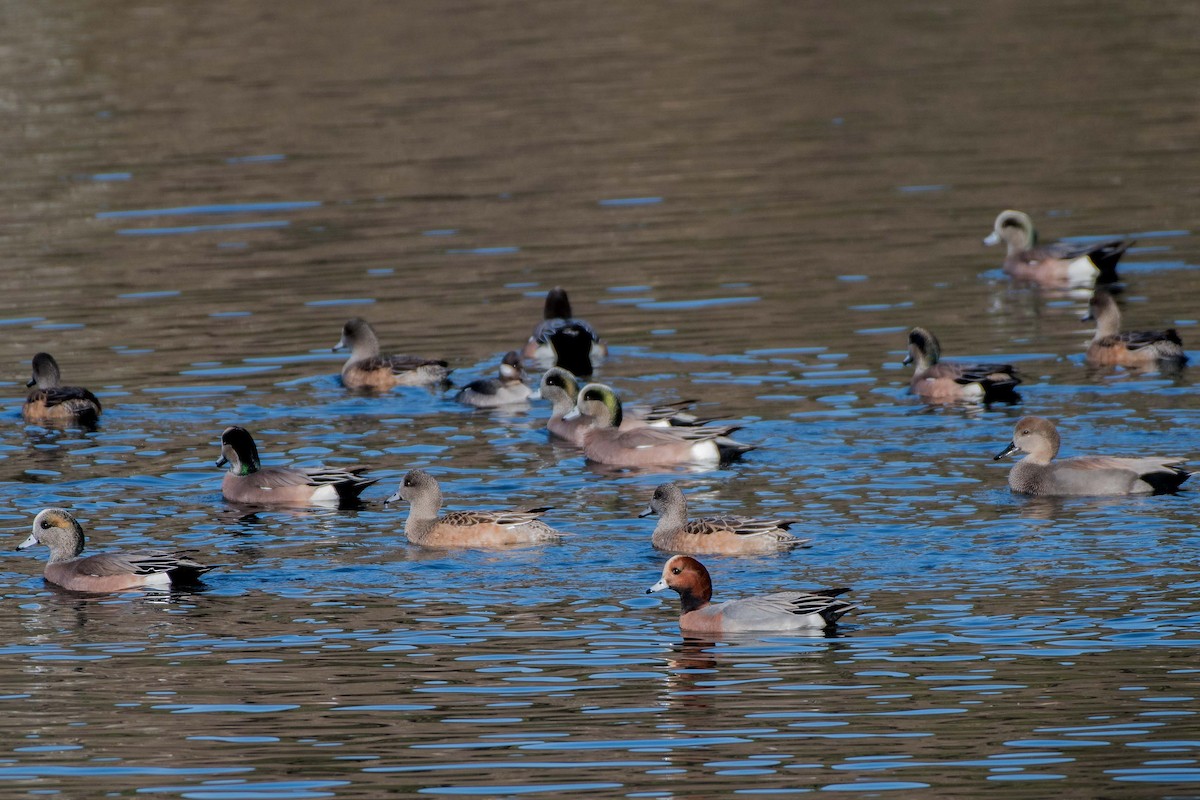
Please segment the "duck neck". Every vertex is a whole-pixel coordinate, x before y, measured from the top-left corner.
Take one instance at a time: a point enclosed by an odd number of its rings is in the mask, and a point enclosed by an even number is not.
[[[419,496],[410,501],[409,513],[405,523],[405,534],[410,538],[419,538],[428,532],[436,525],[442,501],[440,489],[435,491],[430,495]]]
[[[1106,308],[1096,314],[1096,331],[1093,339],[1097,341],[1101,339],[1119,334],[1120,330],[1121,320],[1120,313],[1114,305]]]
[[[658,522],[656,528],[656,532],[663,532],[681,529],[687,522],[687,512],[686,501],[668,504],[660,513]]]
[[[711,590],[706,592],[694,590],[688,587],[680,591],[681,612],[685,614],[702,609],[710,603]]]
[[[358,361],[376,357],[380,354],[380,345],[378,339],[373,330],[365,328],[359,331],[351,348],[350,361]]]

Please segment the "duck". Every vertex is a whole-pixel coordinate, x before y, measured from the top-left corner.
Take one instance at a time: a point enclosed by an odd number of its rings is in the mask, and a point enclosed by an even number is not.
[[[651,538],[652,545],[658,549],[682,554],[703,555],[764,554],[788,550],[811,540],[799,538],[788,532],[788,528],[797,521],[786,519],[758,519],[741,516],[710,517],[688,520],[686,498],[677,484],[670,482],[659,485],[652,494],[648,508],[640,514],[641,518],[657,514],[659,518]]]
[[[369,390],[386,390],[398,386],[434,386],[445,383],[450,372],[447,361],[406,355],[382,355],[378,338],[373,328],[365,319],[355,317],[344,324],[340,341],[332,349],[336,352],[349,348],[352,353],[341,369],[342,384],[350,389]]]
[[[621,402],[613,389],[607,385],[592,383],[584,386],[580,391],[577,403],[578,412],[589,419],[583,438],[583,450],[586,458],[598,464],[620,467],[664,466],[688,464],[719,464],[738,457],[755,448],[729,438],[729,434],[739,430],[739,426],[727,426],[719,429],[703,428],[664,428],[644,427],[621,431],[623,415]]]
[[[55,359],[49,353],[39,352],[32,358],[32,376],[27,383],[28,387],[36,387],[28,394],[22,409],[22,417],[29,423],[77,423],[84,426],[95,426],[102,411],[101,403],[94,394],[85,388],[61,385],[61,371]]]
[[[810,591],[788,591],[731,600],[718,604],[712,604],[712,582],[708,571],[701,562],[688,555],[675,555],[665,563],[659,581],[645,591],[649,594],[671,588],[681,596],[680,630],[704,633],[777,632],[826,629],[833,627],[842,616],[857,606],[839,597],[851,590],[846,587]]]
[[[1060,448],[1060,437],[1053,422],[1043,417],[1026,416],[1016,422],[1012,440],[994,459],[998,461],[1017,451],[1028,454],[1010,470],[1008,482],[1013,492],[1032,495],[1123,495],[1175,491],[1192,473],[1176,465],[1184,462],[1182,458],[1081,456],[1055,460]]]
[[[534,328],[522,351],[522,356],[543,365],[551,364],[567,370],[577,376],[587,377],[593,374],[594,369],[607,355],[607,346],[588,322],[573,317],[568,293],[562,287],[554,287],[548,293],[545,300],[542,319]]]
[[[1017,280],[1048,285],[1092,285],[1096,283],[1110,283],[1117,280],[1116,265],[1134,240],[1122,238],[1086,243],[1059,242],[1043,245],[1037,245],[1037,235],[1029,214],[1014,210],[1005,210],[996,217],[992,233],[984,239],[984,245],[1006,244],[1007,250],[1003,266],[1004,271]]]
[[[461,389],[454,398],[457,402],[479,408],[488,408],[525,403],[529,400],[534,391],[525,384],[525,373],[520,355],[515,351],[509,351],[503,357],[500,364],[498,377],[473,381]]]
[[[51,551],[43,573],[47,582],[69,591],[91,593],[108,593],[144,588],[159,588],[196,584],[201,576],[215,568],[196,561],[183,552],[109,552],[83,556],[84,536],[82,525],[67,511],[60,508],[46,508],[35,516],[31,535],[16,547],[21,551],[44,543]]]
[[[221,456],[216,463],[217,467],[229,466],[222,482],[222,493],[225,499],[234,503],[253,505],[325,505],[354,503],[365,489],[379,480],[360,475],[366,468],[345,469],[332,467],[314,468],[262,467],[257,447],[251,434],[241,426],[230,426],[223,431],[221,437]]]
[[[546,425],[552,436],[581,448],[586,430],[591,424],[590,419],[578,413],[576,406],[579,392],[579,384],[574,375],[568,371],[557,367],[552,367],[542,375],[537,396],[551,402],[551,415]],[[694,401],[685,400],[672,403],[650,406],[623,406],[621,430],[630,430],[643,427],[700,427],[713,422],[713,418],[700,417],[686,410]]]
[[[1121,331],[1121,312],[1111,293],[1101,287],[1094,291],[1089,303],[1089,310],[1081,321],[1094,321],[1096,325],[1095,333],[1087,348],[1085,359],[1088,364],[1095,366],[1119,366],[1135,368],[1152,368],[1156,365],[1182,367],[1187,361],[1187,356],[1183,349],[1182,341],[1174,329],[1155,331]]]
[[[922,327],[914,327],[908,333],[908,352],[903,364],[915,364],[914,373],[910,381],[910,391],[924,401],[932,403],[975,402],[989,403],[998,401],[1015,402],[1020,399],[1014,390],[1022,382],[1013,366],[1005,364],[968,364],[940,360],[940,343],[932,333]]]
[[[505,511],[452,511],[439,516],[443,498],[438,481],[424,469],[413,469],[406,473],[397,491],[386,500],[387,505],[404,499],[411,504],[405,524],[405,534],[409,541],[428,548],[506,548],[555,542],[565,536],[539,519],[550,507]]]

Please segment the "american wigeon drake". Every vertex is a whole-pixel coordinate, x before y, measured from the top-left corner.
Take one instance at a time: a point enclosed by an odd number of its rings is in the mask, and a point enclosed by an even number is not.
[[[388,504],[403,499],[411,503],[404,531],[409,541],[422,546],[434,548],[504,548],[539,544],[559,540],[563,534],[551,528],[538,518],[549,508],[506,511],[450,511],[438,517],[443,502],[439,482],[425,470],[413,469],[405,475],[396,493],[387,499]]]
[[[351,354],[341,371],[342,382],[349,389],[387,390],[397,386],[430,386],[444,383],[450,371],[446,361],[406,355],[382,355],[377,335],[371,325],[361,318],[353,318],[345,323],[340,340],[332,349],[338,351],[349,347]]]
[[[217,467],[229,465],[222,482],[222,493],[226,500],[236,503],[258,505],[330,505],[355,501],[366,487],[376,483],[378,479],[367,478],[359,474],[366,468],[312,468],[262,467],[257,447],[250,433],[240,426],[230,426],[223,431],[221,438],[221,456],[216,463]]]
[[[32,376],[27,383],[28,387],[37,387],[28,394],[22,409],[22,416],[27,422],[36,423],[56,422],[63,423],[76,423],[87,426],[95,425],[102,410],[101,403],[92,392],[80,387],[61,385],[61,373],[58,364],[50,354],[42,352],[35,355],[32,361]]]
[[[467,385],[457,392],[454,399],[458,402],[480,408],[491,408],[528,402],[533,392],[525,383],[525,373],[521,359],[517,351],[510,351],[504,355],[499,367],[498,376],[493,378],[476,380]]]
[[[662,466],[686,464],[717,464],[733,459],[754,448],[729,438],[729,434],[739,429],[736,425],[717,428],[667,428],[645,427],[622,431],[623,413],[621,403],[614,390],[606,385],[592,383],[581,388],[577,403],[578,413],[590,419],[583,438],[584,456],[595,463],[620,467]]]
[[[568,371],[557,367],[552,367],[543,374],[539,388],[539,396],[552,404],[551,414],[546,426],[551,434],[578,447],[582,447],[586,429],[592,424],[590,419],[578,413],[576,406],[579,390],[579,385],[574,375]],[[712,422],[714,418],[702,418],[685,410],[693,402],[685,400],[663,405],[623,407],[622,412],[621,430],[629,430],[641,427],[699,427]]]
[[[727,601],[719,604],[711,604],[712,582],[707,570],[697,559],[684,555],[676,555],[669,559],[663,568],[660,580],[646,591],[651,594],[669,588],[679,593],[681,602],[680,628],[685,631],[716,633],[819,630],[834,626],[839,618],[857,606],[837,597],[851,590],[843,587],[811,591],[788,591]]]
[[[59,508],[47,508],[36,516],[30,536],[17,546],[20,551],[41,543],[50,548],[50,556],[44,570],[44,580],[70,591],[96,593],[118,592],[138,588],[195,584],[203,574],[214,568],[190,559],[185,553],[155,552],[110,552],[81,557],[84,546],[84,533],[78,521],[67,511]]]
[[[983,242],[988,245],[1006,243],[1007,251],[1003,266],[1006,273],[1019,280],[1051,285],[1087,285],[1116,281],[1116,264],[1125,252],[1134,242],[1128,239],[1117,239],[1087,243],[1060,242],[1043,245],[1037,245],[1037,235],[1029,215],[1016,210],[1006,210],[999,214],[994,224],[994,230]]]
[[[1176,465],[1185,460],[1178,458],[1083,456],[1054,460],[1060,448],[1060,438],[1055,426],[1050,420],[1035,416],[1025,416],[1016,423],[1012,442],[993,458],[1000,460],[1014,451],[1022,451],[1028,454],[1010,470],[1008,482],[1014,492],[1035,495],[1119,495],[1171,491],[1179,487],[1192,474]]]
[[[1005,364],[969,364],[940,360],[941,352],[937,338],[925,328],[913,327],[908,334],[908,352],[903,364],[915,364],[914,373],[910,381],[910,391],[925,401],[933,403],[1015,401],[1019,399],[1014,390],[1022,382],[1013,367]]]
[[[607,347],[590,324],[583,320],[574,318],[567,292],[558,286],[548,291],[543,310],[543,319],[535,327],[522,352],[524,358],[534,360],[543,365],[551,364],[567,370],[578,376],[590,376],[594,368],[607,356]]]
[[[1188,360],[1180,338],[1174,329],[1155,331],[1121,331],[1121,313],[1115,300],[1106,289],[1096,289],[1090,300],[1088,313],[1083,317],[1083,321],[1096,321],[1096,330],[1086,352],[1086,361],[1093,366],[1120,366],[1138,368],[1151,368],[1157,365],[1182,366]]]
[[[655,489],[647,509],[639,517],[657,514],[659,518],[651,538],[652,545],[659,549],[676,553],[697,555],[714,554],[765,554],[789,549],[810,541],[793,536],[787,529],[796,521],[785,519],[758,519],[732,515],[688,520],[687,500],[676,483],[665,483]]]

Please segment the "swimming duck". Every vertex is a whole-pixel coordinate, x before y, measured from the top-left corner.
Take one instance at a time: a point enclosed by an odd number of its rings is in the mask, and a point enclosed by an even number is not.
[[[504,355],[500,364],[498,377],[473,381],[458,392],[454,398],[458,402],[480,408],[489,408],[524,403],[528,401],[533,392],[524,382],[525,374],[521,359],[516,351],[510,351]]]
[[[669,559],[663,567],[660,580],[645,592],[651,593],[670,588],[680,594],[681,604],[680,628],[685,631],[717,633],[817,630],[833,627],[839,618],[857,606],[837,597],[851,590],[845,587],[811,591],[789,591],[751,597],[711,604],[712,584],[710,576],[705,566],[691,556],[677,555]]]
[[[360,318],[353,318],[345,323],[340,341],[332,348],[335,352],[349,347],[352,353],[341,369],[342,384],[351,389],[385,390],[398,386],[429,386],[444,383],[450,371],[446,361],[406,355],[381,355],[380,345],[374,329],[368,322]]]
[[[61,385],[61,373],[58,364],[50,354],[42,352],[35,355],[32,361],[32,376],[27,383],[28,388],[36,386],[28,395],[22,409],[22,416],[28,422],[35,423],[58,422],[94,426],[102,410],[101,403],[92,392],[80,387]]]
[[[1007,249],[1003,267],[1008,274],[1019,280],[1050,285],[1088,285],[1117,281],[1116,266],[1121,257],[1134,242],[1128,239],[1117,239],[1086,243],[1060,242],[1038,246],[1036,232],[1029,214],[1013,210],[1005,210],[995,219],[993,232],[983,240],[987,246],[1005,242]]]
[[[215,465],[229,467],[222,481],[222,492],[225,499],[235,503],[261,505],[327,505],[354,502],[364,489],[378,481],[359,474],[366,468],[345,469],[332,467],[314,468],[262,467],[256,445],[250,433],[240,426],[230,426],[223,431],[221,438],[221,456]]]
[[[601,362],[607,354],[607,348],[590,324],[583,320],[574,318],[567,292],[560,287],[555,287],[548,292],[544,305],[543,318],[535,327],[522,352],[523,358],[535,360],[541,364],[552,364],[581,377],[591,376],[595,365]]]
[[[903,364],[915,364],[914,373],[910,381],[910,390],[922,400],[932,403],[945,403],[966,401],[990,403],[996,401],[1014,402],[1019,399],[1014,390],[1021,380],[1012,366],[1004,364],[967,364],[940,360],[940,344],[934,335],[926,329],[914,326],[908,334],[909,349]]]
[[[1151,368],[1159,364],[1178,367],[1186,364],[1187,358],[1180,338],[1174,329],[1155,331],[1121,331],[1121,311],[1111,294],[1103,288],[1097,288],[1089,302],[1089,312],[1081,319],[1096,322],[1096,331],[1087,349],[1085,360],[1093,366],[1120,366],[1136,368]]]
[[[639,517],[657,514],[659,518],[651,539],[652,545],[658,549],[685,554],[754,554],[771,553],[789,549],[810,541],[793,535],[787,530],[796,520],[778,519],[758,519],[733,515],[689,520],[687,514],[687,500],[676,483],[664,483],[655,489],[647,509]]]

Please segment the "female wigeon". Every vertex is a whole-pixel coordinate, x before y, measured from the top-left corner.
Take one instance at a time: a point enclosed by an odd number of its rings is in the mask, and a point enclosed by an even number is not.
[[[1115,300],[1106,289],[1096,289],[1089,303],[1089,312],[1081,319],[1096,322],[1096,330],[1086,352],[1086,362],[1095,366],[1120,366],[1136,368],[1152,368],[1156,366],[1179,367],[1188,361],[1180,338],[1174,329],[1158,331],[1121,331],[1121,313]]]
[[[413,469],[405,475],[397,491],[385,502],[390,503],[403,499],[411,504],[405,527],[406,536],[412,543],[433,548],[503,548],[544,543],[558,540],[564,535],[548,526],[538,518],[549,508],[507,511],[454,511],[438,516],[443,501],[440,486],[435,478],[423,470]]]
[[[1060,242],[1038,246],[1036,232],[1030,217],[1021,211],[1007,210],[997,216],[992,233],[983,240],[985,245],[1006,244],[1007,251],[1003,266],[1006,273],[1019,280],[1048,285],[1087,285],[1116,281],[1116,264],[1132,244],[1134,240],[1118,239],[1086,243]]]
[[[566,370],[552,366],[542,377],[538,395],[552,404],[551,414],[546,426],[552,435],[581,448],[586,430],[592,424],[590,420],[578,413],[576,405],[580,387],[574,375]],[[685,400],[673,403],[651,406],[623,406],[621,430],[629,430],[641,427],[698,427],[711,423],[715,418],[703,418],[684,410],[694,402]]]
[[[81,556],[84,546],[84,533],[78,521],[67,511],[59,508],[49,508],[40,512],[34,520],[32,532],[17,548],[22,551],[40,543],[50,547],[50,556],[44,570],[44,580],[70,591],[97,593],[117,592],[137,588],[193,584],[213,568],[195,561],[183,553],[153,552],[113,552]]]
[[[340,341],[332,350],[337,351],[350,347],[351,355],[340,371],[343,383],[349,389],[385,390],[398,386],[431,386],[445,382],[450,371],[445,361],[406,355],[382,355],[378,339],[371,325],[361,318],[353,318],[345,323]]]
[[[716,605],[711,603],[712,583],[707,569],[697,560],[685,555],[675,555],[664,564],[660,580],[645,592],[650,593],[670,588],[679,593],[681,601],[680,628],[685,631],[717,633],[817,630],[833,627],[839,618],[857,606],[837,597],[851,590],[843,587],[811,591],[788,591],[727,601]]]
[[[740,516],[711,517],[689,520],[687,516],[687,502],[681,489],[674,483],[665,483],[655,489],[647,509],[639,517],[657,514],[659,518],[651,538],[652,545],[661,550],[686,554],[756,554],[771,553],[792,548],[810,541],[793,536],[787,529],[796,521],[785,519],[757,519]]]
[[[36,423],[56,422],[63,423],[77,423],[84,426],[94,426],[102,410],[100,401],[85,388],[61,385],[60,367],[50,354],[42,352],[35,355],[32,361],[32,376],[27,383],[28,388],[36,386],[28,395],[22,409],[22,416],[27,422]]]
[[[229,465],[222,482],[222,493],[226,500],[236,503],[259,505],[328,505],[355,501],[363,490],[379,480],[363,477],[360,473],[366,469],[262,467],[256,444],[248,431],[238,425],[224,429],[221,438],[221,456],[216,463],[218,467]]]
[[[522,352],[522,356],[544,365],[552,364],[579,376],[590,376],[595,366],[599,364],[607,354],[607,348],[591,325],[583,320],[574,318],[567,292],[558,286],[548,291],[543,310],[543,318],[535,327]]]
[[[1012,442],[993,458],[998,461],[1014,451],[1022,451],[1028,454],[1010,470],[1008,482],[1014,492],[1036,495],[1121,495],[1175,490],[1192,474],[1176,465],[1185,461],[1177,458],[1082,456],[1053,461],[1060,448],[1060,437],[1053,423],[1045,418],[1027,415],[1016,422]]]
[[[600,384],[588,384],[580,390],[577,404],[578,412],[589,420],[583,439],[584,457],[599,464],[622,467],[663,466],[686,464],[721,464],[754,448],[729,438],[729,434],[739,429],[736,425],[718,428],[668,428],[644,427],[622,431],[623,413],[620,400],[610,387]]]
[[[1019,399],[1014,390],[1021,380],[1012,366],[999,364],[969,364],[940,360],[940,344],[934,335],[926,329],[914,326],[908,334],[908,353],[903,364],[915,364],[914,373],[910,381],[910,391],[928,403],[978,402],[989,403],[997,401],[1014,402]]]
[[[534,392],[524,383],[525,373],[521,359],[516,351],[510,351],[504,355],[499,367],[498,377],[473,381],[458,392],[454,398],[458,402],[480,408],[487,408],[526,403]]]

